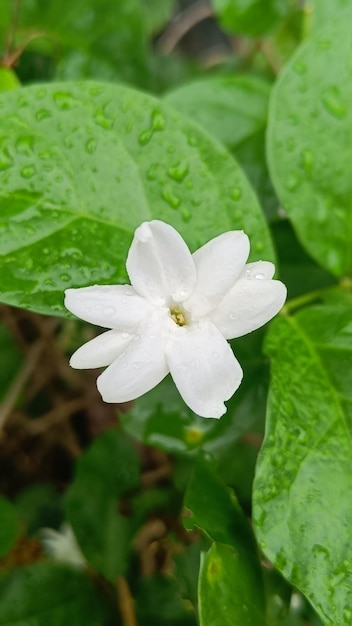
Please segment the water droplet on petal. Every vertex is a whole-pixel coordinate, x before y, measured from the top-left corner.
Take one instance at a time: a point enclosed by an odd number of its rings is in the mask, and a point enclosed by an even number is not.
[[[255,279],[259,279],[260,280],[265,279],[265,277],[264,273],[259,273],[255,274]]]

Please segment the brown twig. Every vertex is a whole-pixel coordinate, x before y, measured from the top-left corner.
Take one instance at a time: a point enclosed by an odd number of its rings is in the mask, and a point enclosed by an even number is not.
[[[83,397],[77,398],[57,406],[45,414],[29,423],[27,428],[29,433],[33,435],[40,435],[53,426],[67,420],[72,414],[85,408],[90,400],[89,398]]]
[[[162,53],[169,54],[173,51],[179,42],[186,34],[190,30],[200,22],[208,18],[213,16],[213,10],[210,4],[202,0],[199,1],[176,15],[160,37],[157,42],[157,46]]]
[[[129,586],[126,580],[123,576],[119,576],[116,580],[116,586],[118,594],[118,603],[122,618],[123,626],[137,626],[137,622],[135,614],[134,606],[134,602],[131,594]]]
[[[31,374],[37,364],[44,347],[44,343],[43,339],[39,339],[36,343],[32,345],[27,355],[25,363],[12,384],[0,408],[0,434],[4,427],[6,422],[12,410],[16,403],[18,397]]]

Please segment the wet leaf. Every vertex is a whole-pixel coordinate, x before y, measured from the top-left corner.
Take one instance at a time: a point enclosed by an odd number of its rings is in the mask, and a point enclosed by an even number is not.
[[[311,39],[301,46],[283,71],[273,91],[270,108],[268,137],[268,158],[274,186],[283,205],[293,223],[299,238],[306,249],[322,266],[339,277],[352,272],[352,225],[351,200],[352,186],[350,173],[352,121],[350,103],[352,95],[350,50],[352,43],[350,20],[345,16],[314,35]]]
[[[265,612],[263,594],[258,580],[249,563],[242,559],[239,553],[230,546],[218,543],[214,543],[208,552],[204,554],[201,563],[199,586],[199,598],[200,626],[232,626],[237,623],[243,626],[265,626]]]
[[[233,33],[240,33],[245,35],[257,37],[271,30],[276,24],[279,19],[284,15],[287,10],[287,2],[284,0],[246,0],[244,3],[243,0],[212,0],[215,12],[218,17],[223,28]]]
[[[335,303],[316,305],[303,310],[293,317],[281,317],[274,321],[267,339],[267,352],[272,361],[272,380],[268,406],[266,439],[259,458],[254,486],[254,515],[258,539],[265,554],[293,585],[303,592],[321,617],[326,626],[349,626],[352,616],[351,594],[352,574],[352,507],[350,495],[352,490],[351,455],[352,449],[352,399],[350,377],[352,362],[352,320],[351,307],[338,298]]]
[[[66,314],[62,303],[64,288],[95,284],[126,282],[125,261],[134,230],[142,221],[157,218],[167,221],[179,230],[193,250],[214,236],[230,229],[244,229],[251,238],[251,259],[272,258],[273,254],[269,234],[255,196],[237,164],[223,147],[166,105],[153,98],[125,87],[91,83],[66,83],[27,87],[0,97],[0,172],[1,194],[0,251],[3,273],[0,296],[2,301],[45,313]]]

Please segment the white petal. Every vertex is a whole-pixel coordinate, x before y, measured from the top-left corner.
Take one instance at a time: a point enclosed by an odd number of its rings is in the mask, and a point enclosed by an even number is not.
[[[213,322],[221,332],[225,338],[229,339],[242,336],[262,326],[276,315],[282,307],[285,301],[287,293],[285,285],[281,282],[277,280],[271,280],[260,278],[246,278],[242,277],[235,284],[228,294],[220,303],[216,310],[212,313],[211,318]]]
[[[198,319],[208,314],[220,301],[233,285],[242,272],[249,254],[250,247],[248,238],[243,231],[229,231],[213,239],[196,251],[193,256],[197,271],[197,280],[195,289],[190,299],[184,305],[191,313],[193,319]]]
[[[164,340],[163,333],[165,325],[169,323],[168,315],[155,311],[140,327],[137,334],[129,344],[127,348],[97,379],[97,387],[105,402],[121,403],[135,399],[147,392],[155,386],[167,375],[168,371],[164,353]]]
[[[172,301],[179,302],[189,298],[193,291],[196,280],[196,271],[191,253],[183,239],[173,227],[159,220],[145,222],[136,229],[134,238],[129,251],[126,266],[132,285],[139,294],[158,306],[169,305]]]
[[[86,369],[102,367],[109,365],[122,353],[133,338],[133,335],[128,333],[114,330],[104,332],[87,343],[74,352],[70,360],[71,367],[78,369]]]
[[[112,328],[123,331],[130,332],[134,332],[144,318],[152,309],[151,305],[144,299],[140,297],[130,285],[95,285],[95,286],[73,289],[67,289],[65,292],[65,306],[72,313],[78,317],[88,322],[107,328]]]
[[[252,263],[246,264],[242,272],[242,277],[249,279],[272,279],[274,275],[275,271],[275,266],[273,263],[266,261],[258,261]]]
[[[242,377],[242,370],[228,343],[216,328],[209,321],[196,326],[178,328],[172,334],[166,346],[166,357],[171,374],[178,389],[185,402],[194,412],[203,417],[220,418],[226,411],[224,401],[230,398],[241,383]]]

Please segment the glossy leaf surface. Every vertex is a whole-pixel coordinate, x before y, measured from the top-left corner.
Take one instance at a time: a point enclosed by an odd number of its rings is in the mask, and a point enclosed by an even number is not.
[[[46,313],[65,314],[62,302],[64,288],[99,283],[126,282],[125,261],[134,230],[142,221],[157,218],[167,221],[179,230],[193,250],[214,236],[230,229],[244,229],[251,238],[252,259],[273,257],[269,234],[255,196],[241,170],[223,147],[166,105],[153,98],[124,87],[92,83],[66,83],[59,85],[34,86],[4,95],[0,99],[0,172],[1,194],[0,252],[3,271],[0,299],[5,302]]]
[[[350,103],[352,97],[350,52],[352,41],[349,13],[317,33],[301,47],[284,69],[274,89],[270,107],[268,140],[268,157],[273,183],[284,208],[287,212],[304,247],[323,266],[339,277],[352,272],[352,207],[351,202],[352,186],[350,173],[352,118]]]
[[[327,626],[347,626],[351,623],[352,611],[350,590],[352,582],[352,508],[350,495],[352,488],[351,457],[352,449],[352,401],[350,378],[352,362],[352,317],[350,305],[341,300],[305,309],[293,317],[281,317],[273,323],[267,342],[267,352],[272,361],[272,382],[269,396],[266,437],[259,460],[254,488],[254,513],[258,538],[265,554],[285,576],[306,595]]]

